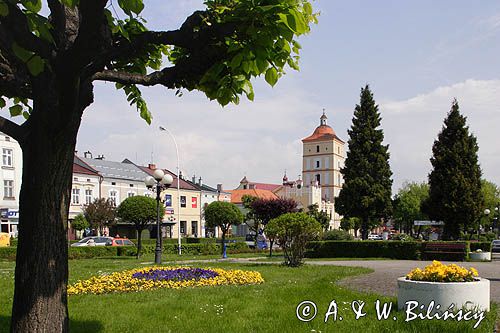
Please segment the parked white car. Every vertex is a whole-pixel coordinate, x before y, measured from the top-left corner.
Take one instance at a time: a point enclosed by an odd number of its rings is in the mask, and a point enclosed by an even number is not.
[[[368,240],[383,240],[383,239],[382,235],[375,234],[371,234],[368,236]]]
[[[79,241],[70,245],[73,247],[92,246],[105,246],[107,242],[112,242],[113,238],[111,237],[94,236],[92,237],[86,237]]]

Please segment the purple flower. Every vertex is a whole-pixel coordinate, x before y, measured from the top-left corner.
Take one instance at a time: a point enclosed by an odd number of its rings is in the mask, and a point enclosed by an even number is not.
[[[134,273],[132,276],[133,278],[151,280],[155,281],[168,280],[178,281],[191,280],[207,279],[216,277],[219,274],[211,270],[204,269],[198,268],[180,268],[172,270],[162,269],[151,269],[147,271]]]

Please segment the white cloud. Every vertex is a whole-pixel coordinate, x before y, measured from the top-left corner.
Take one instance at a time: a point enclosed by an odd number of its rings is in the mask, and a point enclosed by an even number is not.
[[[429,160],[431,156],[432,145],[443,125],[443,121],[450,109],[453,98],[457,98],[461,113],[466,116],[470,131],[477,137],[479,148],[479,158],[483,171],[483,177],[500,184],[500,176],[497,171],[500,167],[500,148],[498,144],[498,126],[500,126],[500,80],[471,80],[439,88],[433,91],[402,101],[388,101],[380,103],[380,108],[382,112],[385,141],[390,144],[391,160],[391,166],[394,173],[394,188],[398,189],[404,180],[425,180],[431,167]]]

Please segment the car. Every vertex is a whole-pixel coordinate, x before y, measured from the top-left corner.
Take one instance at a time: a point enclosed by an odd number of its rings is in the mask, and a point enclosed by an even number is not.
[[[94,236],[90,237],[86,237],[79,241],[70,245],[73,247],[94,246],[105,246],[107,242],[111,241],[113,238],[111,237],[97,236]]]
[[[383,240],[383,239],[382,235],[375,234],[371,234],[368,236],[368,240]]]
[[[492,245],[492,252],[500,252],[500,240],[493,240]]]
[[[135,246],[135,244],[133,242],[126,238],[117,238],[115,237],[108,241],[105,245],[108,246]]]

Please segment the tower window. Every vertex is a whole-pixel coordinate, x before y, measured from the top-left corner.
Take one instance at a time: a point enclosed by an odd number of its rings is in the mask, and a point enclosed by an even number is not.
[[[316,147],[316,152],[319,153],[320,151],[320,147],[318,144]]]
[[[319,186],[321,183],[321,178],[320,174],[316,174],[315,176],[316,180],[318,183]]]
[[[319,168],[320,166],[320,161],[318,161],[320,160],[316,161],[316,168]]]

